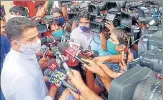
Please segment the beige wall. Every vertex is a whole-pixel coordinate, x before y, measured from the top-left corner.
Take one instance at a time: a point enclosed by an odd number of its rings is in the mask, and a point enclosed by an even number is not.
[[[7,20],[8,20],[8,19],[10,16],[9,10],[13,5],[13,1],[1,1],[1,5],[4,5],[5,10],[6,14],[6,16],[5,16]]]

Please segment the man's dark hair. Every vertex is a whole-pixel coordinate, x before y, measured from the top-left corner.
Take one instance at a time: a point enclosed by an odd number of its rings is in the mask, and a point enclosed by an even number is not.
[[[125,31],[118,27],[119,28],[115,28],[115,35],[116,35],[120,45],[123,45],[128,46],[129,39],[130,37],[129,33]]]
[[[79,14],[79,18],[82,19],[80,18],[85,18],[89,20],[90,20],[90,19],[89,15],[87,11],[81,11]]]
[[[56,8],[52,8],[51,13],[52,16],[54,13],[58,13],[62,14],[62,12],[59,8],[55,7]]]
[[[24,17],[13,17],[15,18],[11,18],[10,21],[9,19],[6,25],[6,32],[7,36],[11,42],[13,40],[18,40],[23,34],[24,31],[30,29],[28,28],[32,28],[36,27],[36,23],[35,25],[34,21],[31,20]]]
[[[52,25],[63,26],[60,22],[56,21],[58,20],[54,18],[52,22]]]
[[[26,8],[22,6],[12,6],[14,7],[10,8],[9,12],[12,13],[10,12],[18,13],[22,16],[26,16],[27,14],[28,13]]]

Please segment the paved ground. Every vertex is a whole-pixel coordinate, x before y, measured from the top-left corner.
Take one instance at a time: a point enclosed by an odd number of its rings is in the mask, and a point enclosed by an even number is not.
[[[13,1],[1,1],[1,5],[4,5],[6,14],[5,18],[6,17],[7,20],[10,16],[9,10],[13,5]]]

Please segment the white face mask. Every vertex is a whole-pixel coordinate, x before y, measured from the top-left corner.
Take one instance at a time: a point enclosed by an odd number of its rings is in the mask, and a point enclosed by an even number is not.
[[[16,15],[11,15],[11,17],[9,18],[18,17]]]
[[[14,15],[10,15],[10,18],[8,20],[15,17],[26,17],[24,16],[20,16]]]
[[[21,44],[18,42],[21,46],[19,49],[22,53],[29,55],[32,55],[38,53],[41,49],[41,40],[39,39],[36,43],[26,44]]]

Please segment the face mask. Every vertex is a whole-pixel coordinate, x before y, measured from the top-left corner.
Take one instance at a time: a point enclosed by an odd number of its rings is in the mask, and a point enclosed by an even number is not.
[[[23,16],[11,15],[9,19],[16,17],[26,17],[24,16]]]
[[[29,55],[32,55],[38,53],[41,49],[41,40],[40,39],[35,43],[25,44],[21,44],[18,42],[21,46],[19,49],[22,53]]]
[[[108,52],[111,54],[119,54],[116,50],[116,46],[118,46],[118,44],[114,44],[111,40],[108,40],[107,43]]]
[[[56,19],[62,26],[64,23],[64,18],[60,18]]]
[[[59,30],[57,30],[52,33],[53,37],[61,37],[65,34],[64,33],[63,29]]]
[[[18,16],[15,15],[11,15],[11,18],[16,17]]]
[[[84,32],[88,31],[89,29],[89,27],[84,26],[80,26],[80,29]]]

